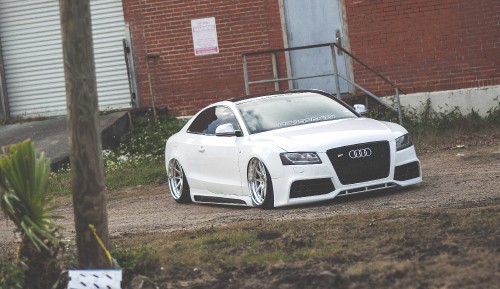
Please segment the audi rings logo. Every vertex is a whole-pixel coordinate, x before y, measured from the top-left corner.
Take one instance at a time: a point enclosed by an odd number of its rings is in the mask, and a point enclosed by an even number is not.
[[[369,148],[365,148],[363,149],[350,150],[349,153],[349,157],[352,159],[368,157],[372,155],[372,150]]]

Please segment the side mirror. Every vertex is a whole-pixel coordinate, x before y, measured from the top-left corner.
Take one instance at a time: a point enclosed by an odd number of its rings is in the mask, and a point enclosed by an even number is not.
[[[232,124],[231,123],[227,123],[218,126],[215,131],[215,135],[218,136],[242,136],[242,132],[239,130],[235,130]]]
[[[354,108],[356,112],[362,115],[366,114],[367,112],[368,114],[368,110],[365,105],[361,104],[354,104]]]

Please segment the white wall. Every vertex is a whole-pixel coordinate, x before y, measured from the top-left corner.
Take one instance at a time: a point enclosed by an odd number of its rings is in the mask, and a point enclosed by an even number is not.
[[[500,109],[500,85],[496,86],[490,86],[484,87],[445,91],[409,94],[400,96],[400,100],[404,110],[409,111],[416,110],[417,113],[424,108],[428,99],[430,99],[430,106],[434,111],[442,113],[448,113],[457,108],[462,114],[467,115],[473,110],[483,117],[488,115],[488,112],[496,108]]]

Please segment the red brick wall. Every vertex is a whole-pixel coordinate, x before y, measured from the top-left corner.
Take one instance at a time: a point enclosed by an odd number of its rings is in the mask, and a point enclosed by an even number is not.
[[[242,54],[248,52],[266,50],[283,47],[282,35],[278,1],[263,0],[244,1],[240,0],[185,1],[181,0],[123,0],[125,20],[130,25],[140,103],[140,107],[152,107],[150,84],[158,107],[166,107],[179,115],[191,115],[202,107],[216,100],[240,96],[245,94]],[[199,56],[194,55],[190,20],[215,16],[220,53],[211,55]],[[254,80],[272,77],[270,56],[265,63],[254,59],[249,62],[251,70],[250,79]],[[251,86],[252,94],[272,90],[274,85]],[[149,59],[150,78],[147,77],[146,54],[160,53],[158,59]]]
[[[466,88],[500,84],[500,1],[496,0],[360,0],[353,1],[345,0],[351,50],[358,57],[409,92],[425,92]],[[354,77],[357,82],[383,95],[395,93],[358,65],[353,65]]]
[[[140,102],[142,107],[150,107],[152,103],[150,89],[154,92],[158,107],[166,107],[180,115],[192,114],[205,105],[217,100],[244,95],[243,65],[241,55],[246,52],[283,48],[283,43],[278,0],[207,0],[203,1],[161,0],[123,0],[125,20],[130,25]],[[354,54],[409,93],[457,89],[500,84],[500,29],[500,0],[342,0],[345,4],[350,48]],[[215,16],[220,54],[194,57],[190,20]],[[392,95],[394,91],[359,65],[353,64],[354,80],[380,95]],[[250,80],[259,80],[272,77],[271,56],[249,57]],[[254,94],[275,90],[273,84],[252,85],[250,91]],[[159,53],[159,59],[149,59],[150,80],[146,68],[146,53]],[[286,72],[283,56],[278,64],[281,78]],[[288,88],[282,84],[281,89]]]

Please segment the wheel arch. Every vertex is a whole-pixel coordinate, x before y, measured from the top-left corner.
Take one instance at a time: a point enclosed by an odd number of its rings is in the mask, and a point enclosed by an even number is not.
[[[256,147],[254,146],[245,153],[242,153],[240,161],[240,168],[241,174],[242,188],[244,195],[252,196],[249,189],[248,176],[248,172],[250,161],[254,158],[259,159],[264,165],[270,177],[273,188],[274,193],[273,194],[274,204],[277,201],[276,186],[277,181],[284,176],[283,166],[280,159],[279,154],[285,151],[280,148],[275,146],[269,145],[270,146]]]

